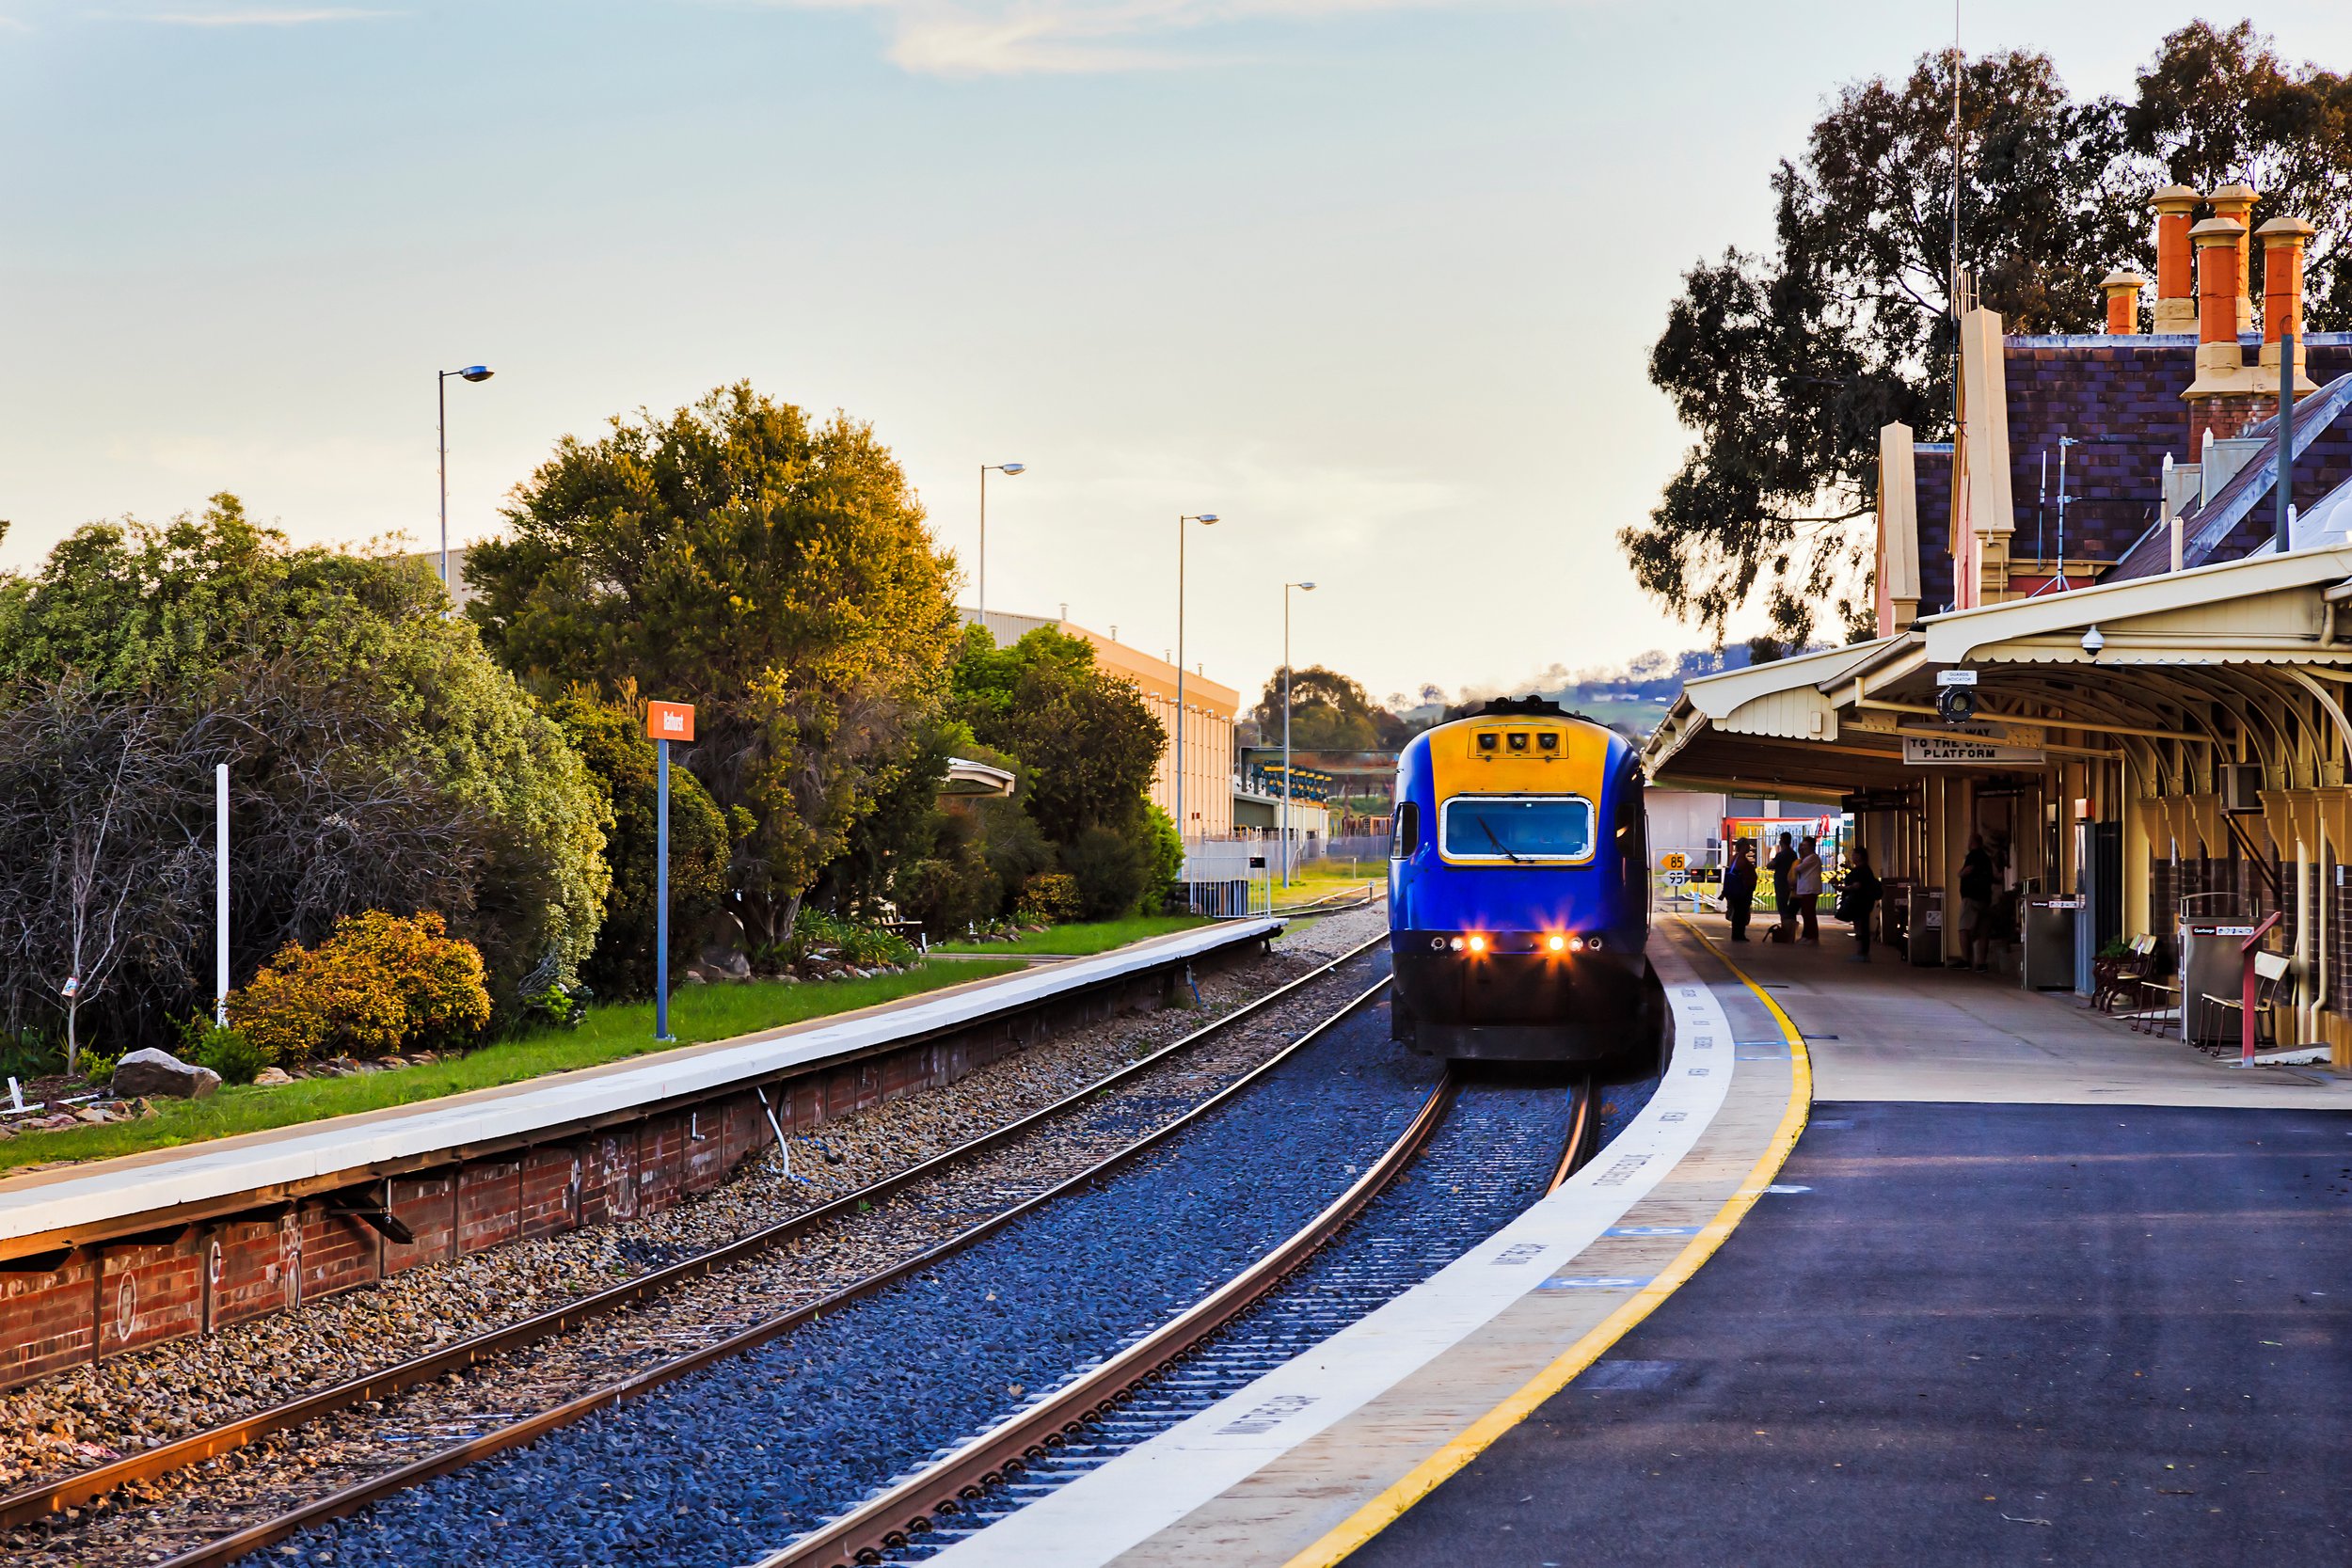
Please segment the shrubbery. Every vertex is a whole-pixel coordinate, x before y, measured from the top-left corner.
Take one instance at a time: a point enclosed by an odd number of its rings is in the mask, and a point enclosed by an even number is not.
[[[1134,912],[1152,875],[1147,846],[1135,837],[1097,824],[1079,831],[1062,849],[1062,863],[1074,890],[1078,914],[1088,920],[1113,920]]]
[[[1055,924],[1073,920],[1081,904],[1077,881],[1068,873],[1045,873],[1029,878],[1023,885],[1016,905],[1016,912],[1022,919]]]
[[[914,947],[896,933],[850,922],[804,907],[798,913],[793,937],[784,957],[787,964],[797,963],[822,950],[831,950],[843,961],[861,968],[896,967],[913,963],[917,956]]]
[[[219,1027],[201,1014],[191,1015],[181,1026],[181,1041],[177,1055],[184,1061],[213,1070],[228,1085],[250,1085],[262,1071],[274,1064],[271,1053],[239,1029]]]
[[[402,918],[379,911],[340,920],[332,935],[313,949],[289,942],[230,1004],[230,1016],[249,1041],[275,1061],[291,1065],[335,1054],[381,1055],[406,1048],[460,1044],[479,1035],[491,1012],[481,955],[470,943],[446,936],[445,922],[436,913]]]

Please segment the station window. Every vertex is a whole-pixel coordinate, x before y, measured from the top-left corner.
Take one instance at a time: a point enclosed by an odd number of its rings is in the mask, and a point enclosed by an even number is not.
[[[1590,800],[1575,796],[1455,796],[1441,804],[1441,847],[1448,860],[1503,862],[1544,861],[1580,861],[1590,857],[1594,847],[1594,811]]]

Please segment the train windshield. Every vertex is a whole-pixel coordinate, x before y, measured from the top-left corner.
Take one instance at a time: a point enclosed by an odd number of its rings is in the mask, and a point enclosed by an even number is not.
[[[1594,837],[1594,812],[1591,802],[1581,798],[1562,796],[1455,796],[1442,805],[1442,850],[1448,860],[1524,863],[1583,860],[1592,853]]]

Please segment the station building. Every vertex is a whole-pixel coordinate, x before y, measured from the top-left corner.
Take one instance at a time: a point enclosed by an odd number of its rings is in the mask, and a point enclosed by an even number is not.
[[[2091,991],[2094,955],[2111,942],[2149,938],[2192,998],[2169,1028],[2195,1035],[2199,988],[2233,990],[2242,934],[2279,915],[2265,942],[2291,961],[2270,1019],[2279,1045],[2327,1045],[2336,1067],[2352,1067],[2351,721],[2344,710],[2352,666],[2352,334],[2302,334],[2302,253],[2312,227],[2283,215],[2249,230],[2257,194],[2238,184],[2204,194],[2175,185],[2154,195],[2159,264],[2153,312],[2143,312],[2140,276],[2110,273],[2106,333],[2011,337],[1993,310],[1966,309],[1962,321],[1958,442],[1927,446],[1899,423],[1882,431],[1874,638],[1691,682],[1647,745],[1645,762],[1658,784],[1823,802],[1848,811],[1890,894],[1883,918],[1916,962],[1960,960],[1959,866],[1974,834],[1998,863],[2012,975],[2034,987]],[[1951,672],[1975,676],[1973,721],[1947,723],[1937,705]],[[2295,513],[2281,541],[2276,504],[2282,455]]]
[[[1184,837],[1189,839],[1231,837],[1234,830],[1234,727],[1240,705],[1240,691],[1193,672],[1183,677]],[[1032,630],[1045,626],[1091,644],[1100,669],[1133,685],[1170,739],[1156,768],[1149,799],[1175,817],[1179,676],[1176,666],[1067,620],[989,611],[985,616],[968,608],[960,611],[965,625],[983,624],[1000,645],[1008,645]]]

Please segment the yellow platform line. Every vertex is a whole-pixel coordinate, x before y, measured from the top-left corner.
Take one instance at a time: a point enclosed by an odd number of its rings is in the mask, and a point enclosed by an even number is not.
[[[1792,1077],[1787,1108],[1772,1140],[1744,1182],[1665,1270],[1547,1366],[1536,1376],[1312,1544],[1286,1560],[1282,1568],[1328,1568],[1347,1558],[1554,1396],[1689,1280],[1721,1244],[1772,1182],[1804,1128],[1811,1097],[1810,1065],[1802,1034],[1781,1006],[1685,916],[1684,924],[1767,1009],[1784,1035],[1791,1053]]]

